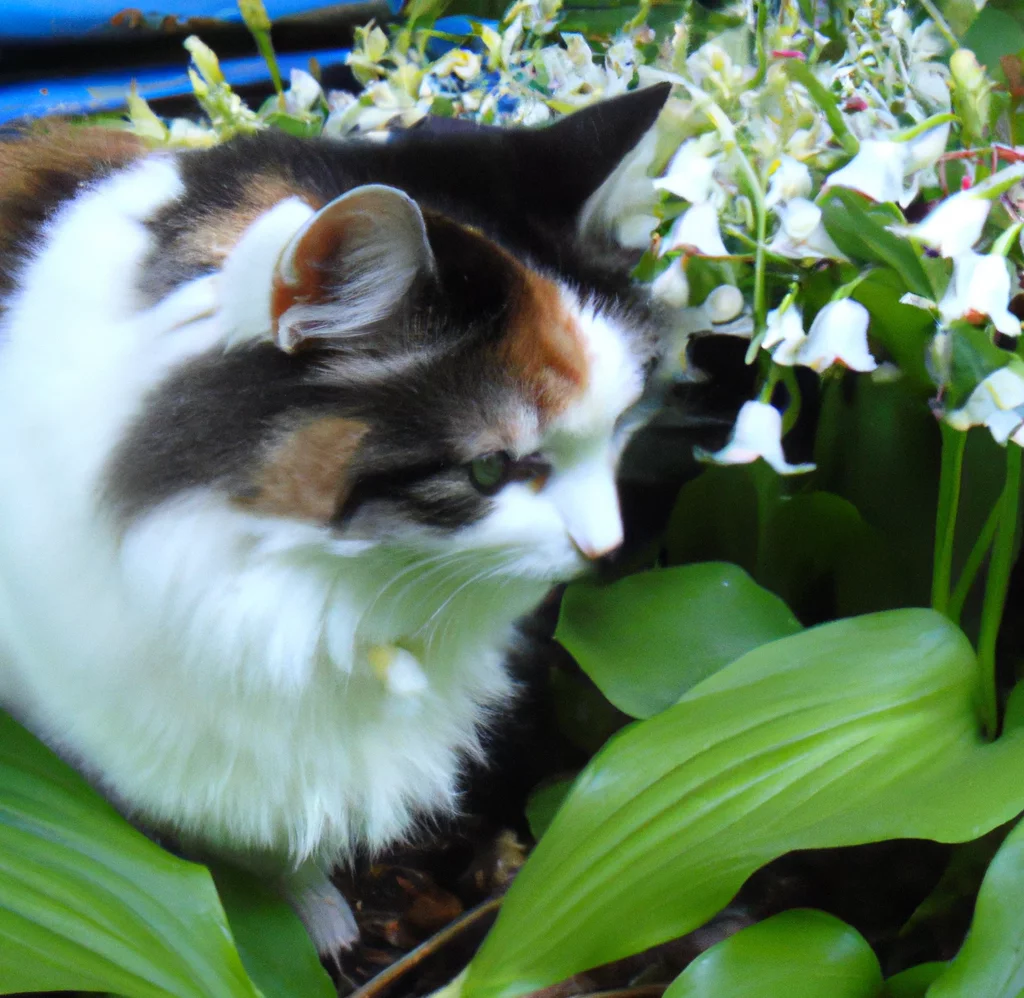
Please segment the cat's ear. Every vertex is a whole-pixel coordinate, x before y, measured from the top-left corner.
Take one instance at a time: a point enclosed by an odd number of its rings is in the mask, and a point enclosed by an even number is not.
[[[607,100],[599,101],[560,120],[551,126],[522,132],[530,145],[526,152],[528,181],[533,199],[539,195],[557,211],[577,217],[587,201],[609,177],[652,127],[669,96],[672,84],[660,83]]]
[[[387,317],[398,306],[419,276],[436,272],[435,263],[422,213],[416,203],[403,191],[384,185],[363,185],[335,199],[309,218],[286,246],[279,259],[272,286],[271,315],[275,342],[286,351],[294,350],[303,340],[321,335],[337,336],[364,330]]]

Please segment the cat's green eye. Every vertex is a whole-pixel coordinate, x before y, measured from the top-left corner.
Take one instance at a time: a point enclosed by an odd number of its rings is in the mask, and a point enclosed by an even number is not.
[[[513,462],[510,456],[505,451],[487,454],[475,459],[468,466],[470,480],[476,489],[485,495],[493,495],[508,481]]]

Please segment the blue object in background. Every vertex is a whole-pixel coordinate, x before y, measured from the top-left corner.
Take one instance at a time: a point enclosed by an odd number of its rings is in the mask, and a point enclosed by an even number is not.
[[[120,70],[74,78],[29,81],[0,86],[0,124],[24,117],[38,117],[49,114],[72,115],[116,110],[125,106],[132,81],[136,82],[139,94],[149,100],[192,94],[192,89],[186,71],[188,64],[188,54],[183,50],[180,65],[173,67],[150,67]],[[229,84],[238,87],[269,81],[268,69],[261,56],[222,60],[221,67]],[[278,64],[286,81],[292,68],[306,69],[314,57],[323,68],[344,64],[348,51],[336,48],[309,52],[278,54]]]
[[[82,40],[148,33],[201,31],[205,21],[241,25],[241,17],[236,4],[227,0],[137,0],[142,6],[133,6],[133,0],[0,0],[0,42],[30,42]],[[329,4],[310,4],[308,0],[264,0],[272,21],[357,3],[362,0],[337,0]],[[401,6],[401,0],[386,0],[392,12],[397,13]]]

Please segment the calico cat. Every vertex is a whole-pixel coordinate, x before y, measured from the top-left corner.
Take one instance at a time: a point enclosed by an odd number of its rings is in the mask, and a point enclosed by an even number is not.
[[[388,142],[303,140],[268,131],[203,151],[153,152],[124,132],[56,127],[0,147],[0,468],[0,702],[90,777],[127,815],[198,856],[220,855],[277,877],[323,954],[357,937],[351,912],[325,875],[333,862],[406,836],[419,816],[455,808],[461,760],[480,754],[479,729],[514,693],[504,662],[520,618],[550,590],[617,546],[622,536],[614,473],[663,330],[657,309],[621,270],[593,260],[575,236],[595,192],[650,127],[668,95],[664,84],[593,106],[542,130],[467,129],[397,133]]]

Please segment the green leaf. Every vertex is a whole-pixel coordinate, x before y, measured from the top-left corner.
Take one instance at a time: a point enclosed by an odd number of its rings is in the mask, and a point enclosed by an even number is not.
[[[533,791],[527,802],[525,811],[531,834],[538,842],[550,825],[572,787],[574,779],[568,778],[546,784]]]
[[[647,718],[676,703],[686,691],[717,670],[762,644],[800,631],[799,622],[779,598],[756,584],[742,569],[727,563],[709,563],[637,573],[605,587],[586,582],[574,583],[566,591],[555,636],[614,705],[634,717]]]
[[[71,769],[6,715],[0,714],[0,993],[48,990],[94,990],[141,998],[255,998],[259,993],[245,973],[208,870],[170,855],[130,826]]]
[[[727,561],[740,566],[751,574],[756,571],[758,538],[758,497],[754,478],[756,466],[745,465],[728,467],[709,467],[681,489],[667,527],[665,545],[669,560],[672,564],[703,561]]]
[[[895,271],[905,283],[908,290],[925,297],[934,298],[936,294],[916,250],[908,240],[889,231],[887,227],[896,221],[890,211],[881,205],[874,205],[856,192],[842,187],[833,187],[821,205],[824,225],[837,246],[850,257],[856,260],[881,263]]]
[[[934,384],[925,367],[926,350],[935,332],[935,318],[929,311],[899,302],[907,286],[905,280],[895,271],[889,268],[878,268],[871,272],[856,288],[851,297],[865,306],[871,314],[871,337],[883,345],[887,353],[905,375],[909,375],[922,390],[929,393],[934,392]]]
[[[317,137],[321,134],[323,127],[323,118],[318,116],[307,118],[301,117],[281,111],[275,111],[267,115],[265,120],[267,125],[293,136],[303,138],[312,138]]]
[[[971,928],[962,948],[947,970],[928,989],[926,998],[1017,998],[1024,990],[1024,909],[1020,903],[1024,893],[1024,824],[1018,824],[1006,839],[989,867],[979,892]]]
[[[311,939],[292,908],[261,879],[230,866],[217,864],[211,870],[244,966],[251,978],[267,998],[336,998],[337,990],[321,963]]]
[[[879,532],[867,524],[856,508],[848,501],[831,493],[820,491],[782,499],[768,516],[762,543],[761,582],[779,596],[807,622],[814,623],[840,615],[851,615],[899,606],[904,600],[906,583],[899,563]]]
[[[833,95],[820,81],[811,69],[800,59],[787,59],[782,61],[782,67],[788,76],[805,87],[813,100],[825,114],[835,136],[851,156],[857,153],[859,146],[858,140],[850,131]]]
[[[946,404],[950,409],[962,406],[979,383],[990,374],[1008,365],[1015,355],[996,346],[986,328],[977,327],[965,322],[957,321],[950,324],[952,348],[950,376]]]
[[[1021,15],[1019,0],[1010,0],[1010,9],[1004,10],[991,1],[977,16],[963,40],[964,46],[972,50],[980,62],[995,74],[1002,56],[1015,54],[1024,49],[1024,19]]]
[[[774,916],[736,933],[698,956],[668,988],[663,998],[805,998],[877,998],[883,983],[879,963],[870,946],[857,931],[834,916],[815,910],[790,910]]]
[[[933,981],[945,971],[947,964],[943,962],[930,962],[912,967],[887,979],[885,983],[884,998],[925,998],[928,987]]]
[[[590,762],[510,890],[497,923],[471,965],[464,989],[465,998],[513,998],[694,930],[725,905],[754,870],[784,852],[908,837],[953,841],[973,840],[1024,808],[1024,729],[1014,729],[993,745],[983,742],[975,709],[979,670],[969,642],[948,620],[931,610],[907,609],[838,621],[760,646],[702,682],[673,707],[620,733]]]

